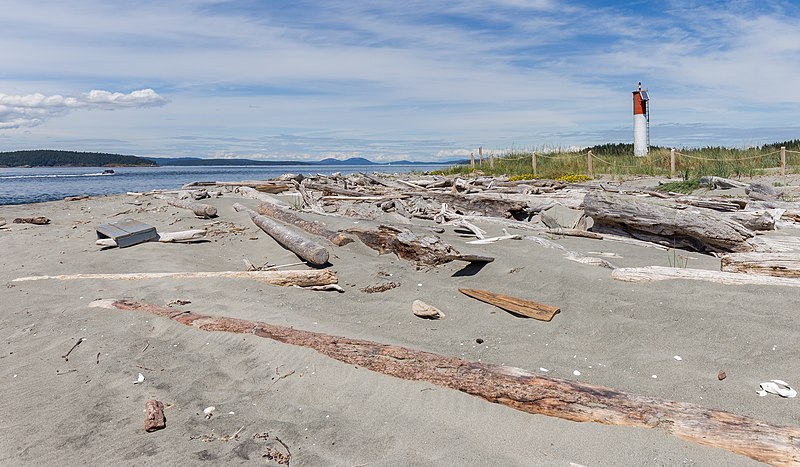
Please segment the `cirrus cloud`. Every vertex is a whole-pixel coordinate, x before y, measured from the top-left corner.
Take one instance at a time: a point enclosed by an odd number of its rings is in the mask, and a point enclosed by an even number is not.
[[[23,127],[33,127],[42,124],[46,119],[65,115],[71,111],[79,109],[94,110],[113,110],[119,108],[140,108],[166,105],[168,100],[157,93],[152,89],[148,88],[127,93],[113,92],[102,90],[94,90],[78,96],[64,96],[57,94],[48,96],[40,93],[25,95],[11,95],[0,93],[0,129],[9,129]]]

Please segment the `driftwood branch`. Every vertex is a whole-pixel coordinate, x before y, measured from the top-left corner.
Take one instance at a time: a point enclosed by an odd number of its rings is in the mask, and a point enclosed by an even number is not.
[[[136,280],[172,278],[181,279],[216,278],[237,278],[255,280],[271,285],[308,287],[312,286],[334,284],[338,282],[335,274],[328,270],[286,270],[282,271],[234,271],[143,273],[97,274],[79,274],[46,276],[28,276],[15,279],[11,282],[21,282],[53,279],[54,280],[78,280],[82,279],[103,280]]]
[[[431,235],[418,235],[407,229],[381,225],[376,230],[363,229],[348,229],[347,232],[356,235],[365,245],[382,254],[394,252],[399,258],[427,265],[437,265],[447,263],[461,254],[450,245],[441,241],[438,237]]]
[[[247,212],[254,223],[277,242],[314,266],[321,266],[326,264],[329,258],[329,253],[326,248],[314,241],[306,238],[293,228],[287,225],[267,217],[260,215],[254,211],[236,202],[232,207],[237,211],[243,211]]]
[[[800,287],[800,280],[793,278],[764,276],[753,274],[746,274],[718,271],[695,269],[685,269],[657,266],[634,268],[617,268],[612,273],[612,278],[617,280],[631,282],[648,282],[675,279],[695,280],[713,282],[728,285],[772,285],[796,287]]]
[[[486,303],[496,306],[513,314],[543,321],[551,321],[554,315],[560,312],[560,308],[531,301],[511,296],[499,294],[483,290],[462,288],[458,288],[460,292],[466,295]]]
[[[288,224],[290,224],[302,229],[307,232],[325,238],[335,245],[340,246],[353,242],[353,239],[339,232],[335,232],[328,229],[319,222],[304,220],[290,211],[268,203],[260,204],[257,210],[258,214],[270,217]]]
[[[466,393],[528,413],[546,415],[579,422],[594,422],[612,425],[661,429],[677,437],[703,445],[725,449],[773,465],[796,465],[800,460],[800,428],[782,426],[692,404],[627,393],[610,388],[543,376],[518,368],[493,365],[363,340],[358,340],[263,323],[156,307],[139,302],[102,300],[93,302],[92,307],[146,312],[203,330],[250,334],[284,343],[313,349],[330,358],[401,379],[426,382]]]
[[[192,211],[197,217],[204,218],[212,218],[217,216],[217,211],[216,207],[201,203],[194,202],[189,200],[158,196],[158,198],[162,199],[170,205]]]

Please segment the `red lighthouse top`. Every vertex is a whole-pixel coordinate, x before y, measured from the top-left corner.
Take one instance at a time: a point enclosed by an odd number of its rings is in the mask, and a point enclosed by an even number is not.
[[[633,111],[634,115],[647,115],[647,103],[649,100],[648,90],[642,90],[642,83],[639,81],[637,90],[632,92],[633,94]]]

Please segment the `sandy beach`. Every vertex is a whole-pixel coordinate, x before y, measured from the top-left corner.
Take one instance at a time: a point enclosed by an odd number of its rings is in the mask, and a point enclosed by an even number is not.
[[[425,382],[407,381],[336,361],[312,350],[250,335],[203,331],[145,313],[88,307],[95,299],[129,299],[157,306],[255,321],[409,348],[485,363],[519,367],[544,376],[574,380],[646,396],[695,404],[780,425],[800,427],[798,399],[756,395],[760,383],[777,378],[800,387],[797,311],[800,304],[797,288],[777,286],[731,286],[700,281],[624,282],[613,280],[609,269],[567,260],[562,252],[523,238],[476,246],[448,225],[439,237],[462,252],[496,258],[477,271],[464,270],[467,263],[456,261],[433,267],[420,266],[391,254],[381,255],[358,241],[339,247],[324,242],[343,293],[274,286],[240,278],[190,279],[12,281],[25,276],[97,273],[243,271],[245,258],[256,265],[290,265],[301,261],[255,226],[246,213],[231,208],[236,201],[254,209],[260,202],[229,192],[202,201],[218,208],[219,218],[201,219],[151,196],[123,195],[0,207],[0,216],[9,222],[0,231],[0,372],[5,414],[1,421],[0,462],[4,465],[279,465],[281,452],[296,466],[587,465],[757,465],[755,461],[732,452],[679,439],[664,430],[576,422],[527,413]],[[670,266],[674,252],[603,240],[540,234],[509,229],[509,233],[546,238],[570,250],[609,261],[616,267]],[[186,244],[144,243],[126,248],[102,249],[95,245],[97,224],[129,218],[150,224],[160,232],[207,228],[206,241]],[[521,318],[457,292],[459,287],[483,289],[561,307],[551,322]],[[301,218],[323,222],[332,230],[374,227],[387,220],[297,213]],[[142,428],[146,400],[157,399],[165,405],[166,429],[149,433]],[[425,320],[412,315],[411,303],[419,298],[445,313],[444,320]],[[678,253],[688,256],[687,267],[719,271],[720,259],[703,253]],[[48,216],[49,225],[12,224],[12,218]],[[390,281],[400,285],[379,294],[361,289]],[[502,226],[485,224],[486,236],[503,235]],[[773,236],[800,236],[800,229],[769,232]],[[432,221],[413,219],[419,229],[437,225]],[[658,183],[653,179],[629,182],[648,188]],[[301,264],[283,269],[309,269]]]

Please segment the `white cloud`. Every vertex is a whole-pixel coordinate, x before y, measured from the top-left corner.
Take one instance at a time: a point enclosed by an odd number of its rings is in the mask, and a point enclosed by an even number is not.
[[[112,110],[119,108],[137,108],[159,106],[165,105],[168,101],[151,89],[142,89],[127,94],[100,90],[93,90],[87,93],[74,97],[65,97],[57,94],[48,96],[40,93],[25,95],[11,95],[0,93],[0,129],[7,129],[38,126],[48,119],[53,117],[62,116],[75,109],[92,109]]]

